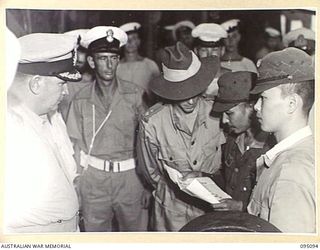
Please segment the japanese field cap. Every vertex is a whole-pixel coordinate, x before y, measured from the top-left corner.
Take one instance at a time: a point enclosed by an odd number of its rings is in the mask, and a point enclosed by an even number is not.
[[[213,105],[213,112],[224,112],[239,104],[240,103],[249,101],[250,91],[252,87],[252,81],[256,78],[256,74],[246,71],[239,71],[235,72],[228,72],[222,75],[218,80],[218,84],[219,88],[217,97]]]
[[[130,22],[125,24],[124,24],[119,28],[123,30],[123,31],[127,33],[127,35],[131,34],[132,33],[138,33],[140,31],[141,25],[137,22]]]
[[[240,20],[238,19],[232,19],[230,20],[229,20],[225,22],[224,21],[221,25],[226,31],[227,32],[229,33],[234,31],[237,30],[238,30],[239,26],[239,24]]]
[[[227,33],[221,26],[221,25],[214,23],[202,23],[197,26],[193,29],[191,35],[195,38],[197,38],[196,42],[197,46],[204,47],[218,47],[223,45],[222,39],[227,37]]]
[[[120,48],[127,43],[127,34],[121,29],[117,27],[109,26],[98,26],[91,29],[87,32],[83,38],[82,43],[81,41],[82,46],[88,49],[89,53],[106,52],[116,53],[119,54],[120,52]]]
[[[16,36],[7,28],[6,27],[5,34],[5,60],[6,66],[5,64],[6,70],[6,89],[8,90],[11,85],[16,73],[17,67],[20,57],[21,51],[21,47],[19,42]]]
[[[281,33],[277,30],[271,27],[267,27],[266,29],[265,27],[265,33],[270,37],[277,38],[275,37],[280,37]]]
[[[314,65],[313,67],[312,57],[303,51],[296,48],[291,47],[280,51],[272,52],[268,54],[260,60],[260,65],[257,65],[258,69],[259,76],[257,80],[256,85],[251,92],[253,94],[257,94],[262,92],[266,90],[277,86],[281,84],[291,83],[295,83],[303,81],[314,80],[315,78]]]
[[[219,66],[218,57],[209,57],[200,59],[181,42],[177,42],[175,46],[166,47],[161,54],[163,74],[151,81],[150,88],[154,93],[166,99],[173,100],[183,100],[191,98],[200,94],[206,89],[213,79],[218,70]]]
[[[288,47],[290,43],[302,38],[306,40],[315,41],[315,32],[309,29],[305,28],[298,28],[300,29],[293,30],[284,35],[283,39],[283,43],[285,47]]]
[[[165,26],[165,29],[170,30],[172,30],[172,34],[175,41],[177,40],[177,31],[178,29],[182,29],[189,28],[191,31],[195,26],[192,21],[187,20],[182,21],[178,22],[174,25]]]
[[[81,75],[74,67],[75,62],[74,51],[77,41],[75,37],[63,34],[45,33],[34,33],[18,38],[21,46],[21,54],[19,64],[17,70],[22,73],[31,75],[50,76],[55,76],[66,81],[81,81]]]

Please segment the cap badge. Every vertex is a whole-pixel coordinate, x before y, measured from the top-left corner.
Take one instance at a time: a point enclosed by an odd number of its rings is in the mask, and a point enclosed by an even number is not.
[[[258,69],[261,65],[261,59],[259,59],[256,64],[256,65]]]
[[[106,39],[109,43],[113,42],[114,38],[113,37],[114,34],[112,30],[111,29],[107,31],[106,34],[107,34]]]

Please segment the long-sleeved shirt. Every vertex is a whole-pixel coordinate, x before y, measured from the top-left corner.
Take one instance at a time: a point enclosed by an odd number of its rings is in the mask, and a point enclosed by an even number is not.
[[[283,232],[292,233],[314,233],[316,230],[316,210],[315,187],[315,180],[314,143],[310,127],[304,127],[281,141],[263,155],[257,161],[257,184],[253,191],[252,198],[247,208],[249,213],[257,216],[268,221],[277,227]]]

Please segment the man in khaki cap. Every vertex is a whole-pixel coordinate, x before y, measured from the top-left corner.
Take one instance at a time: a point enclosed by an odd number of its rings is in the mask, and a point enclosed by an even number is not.
[[[116,219],[120,231],[147,231],[147,226],[149,193],[145,190],[136,173],[135,145],[136,131],[140,117],[145,112],[145,106],[142,100],[143,90],[133,83],[117,78],[116,71],[120,57],[120,48],[127,43],[127,35],[122,29],[111,26],[98,26],[88,30],[81,43],[88,49],[88,64],[94,70],[96,80],[91,84],[85,87],[78,92],[71,104],[67,120],[68,132],[75,144],[76,160],[78,164],[78,170],[81,175],[81,183],[80,187],[82,200],[81,206],[84,222],[84,230],[92,232],[112,231],[112,219]]]
[[[81,81],[81,75],[75,70],[73,62],[73,51],[76,44],[76,40],[66,35],[61,34],[35,33],[18,38],[21,46],[21,55],[16,75],[8,93],[7,140],[6,149],[7,153],[5,195],[5,231],[17,233],[70,232],[78,230],[78,215],[79,205],[76,191],[73,184],[76,179],[76,167],[73,157],[73,151],[71,143],[67,134],[65,125],[60,114],[56,112],[59,103],[67,92],[66,81]]]
[[[223,211],[234,210],[245,211],[253,188],[255,184],[256,174],[256,159],[270,148],[271,139],[266,132],[261,131],[254,112],[253,106],[255,99],[250,96],[250,91],[256,75],[247,71],[241,71],[226,73],[219,78],[218,82],[219,88],[218,95],[213,105],[213,112],[222,113],[222,123],[226,124],[228,129],[228,136],[226,144],[222,147],[222,166],[221,170],[225,185],[224,189],[233,199],[226,199],[217,204],[213,205],[213,209]]]
[[[314,101],[314,69],[311,57],[300,49],[294,48],[288,48],[278,52],[272,52],[263,58],[259,67],[259,77],[256,85],[251,93],[260,95],[258,100],[254,107],[256,111],[262,130],[274,134],[277,144],[257,160],[257,184],[253,192],[251,200],[247,208],[249,213],[261,217],[278,227],[282,232],[291,233],[316,233],[316,213],[314,143],[311,128],[307,125],[309,113]]]

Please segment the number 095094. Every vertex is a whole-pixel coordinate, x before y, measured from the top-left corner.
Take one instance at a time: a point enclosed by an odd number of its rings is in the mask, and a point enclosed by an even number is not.
[[[318,244],[300,244],[300,248],[307,249],[317,249],[318,248]]]

